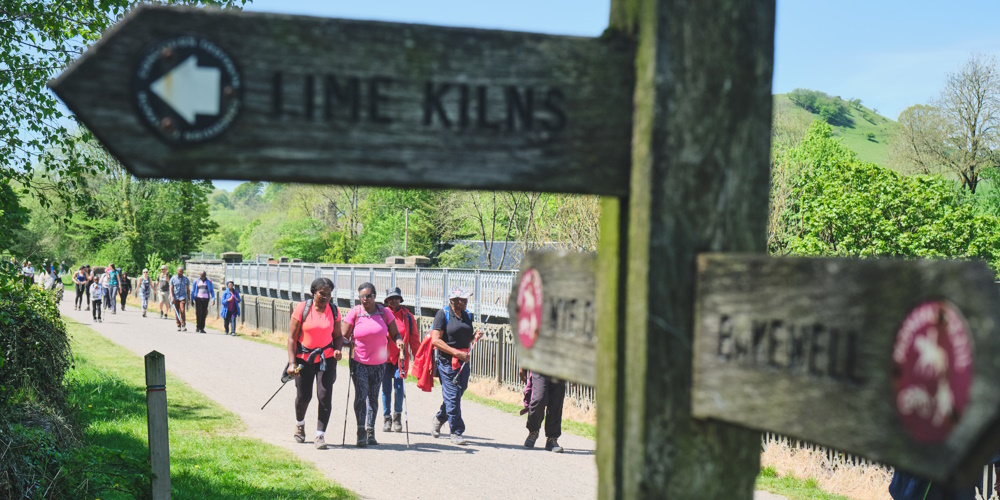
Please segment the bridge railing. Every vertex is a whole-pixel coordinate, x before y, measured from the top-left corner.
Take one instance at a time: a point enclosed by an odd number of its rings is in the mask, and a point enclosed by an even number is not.
[[[366,281],[375,285],[377,294],[382,297],[387,289],[400,287],[404,302],[418,310],[422,308],[438,309],[447,303],[451,287],[460,286],[474,293],[468,308],[476,321],[483,321],[488,318],[507,318],[507,302],[518,271],[495,271],[468,269],[439,269],[368,266],[352,266],[304,263],[265,264],[250,262],[233,264],[207,263],[194,261],[187,264],[191,271],[209,270],[209,274],[223,276],[225,281],[232,280],[238,286],[260,290],[270,290],[303,296],[310,293],[309,289],[313,280],[319,277],[327,277],[334,282],[336,297],[353,303],[357,296],[357,287]]]

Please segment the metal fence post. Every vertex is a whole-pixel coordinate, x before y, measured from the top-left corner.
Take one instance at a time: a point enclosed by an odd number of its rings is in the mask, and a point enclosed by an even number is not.
[[[481,293],[481,285],[480,276],[481,278],[480,270],[476,269],[474,276],[474,294],[475,300],[474,305],[476,316],[476,322],[482,322],[483,315],[482,312],[482,306],[483,302],[480,297]]]
[[[415,314],[420,315],[421,311],[421,287],[420,268],[416,266],[415,271],[415,295],[414,308]]]
[[[445,307],[448,303],[449,290],[448,275],[448,269],[444,268],[442,271],[442,301],[440,307]]]
[[[351,266],[351,274],[350,285],[351,289],[350,294],[350,300],[352,308],[355,303],[356,283],[355,285],[356,277],[356,268]]]
[[[397,286],[396,283],[396,268],[394,265],[390,270],[390,288],[393,289]]]

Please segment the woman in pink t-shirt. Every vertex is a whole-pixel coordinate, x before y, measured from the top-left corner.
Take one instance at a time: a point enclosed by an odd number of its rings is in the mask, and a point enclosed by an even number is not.
[[[378,400],[389,341],[395,342],[398,348],[402,349],[403,342],[395,324],[395,318],[391,310],[377,303],[375,288],[371,283],[362,283],[358,289],[361,304],[351,309],[344,318],[344,336],[352,345],[352,357],[349,361],[356,394],[354,407],[357,425],[357,446],[376,445],[374,430],[375,419],[378,409]]]

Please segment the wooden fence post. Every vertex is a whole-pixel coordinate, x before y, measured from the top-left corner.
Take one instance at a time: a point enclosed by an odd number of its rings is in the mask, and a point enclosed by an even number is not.
[[[163,355],[155,350],[145,355],[148,443],[153,477],[151,483],[153,500],[167,499],[171,498],[168,434],[167,403],[165,388],[165,360]]]
[[[610,32],[637,38],[630,193],[620,213],[627,218],[627,226],[619,226],[618,238],[627,240],[623,310],[624,329],[614,316],[601,321],[600,347],[614,349],[598,363],[602,379],[616,377],[599,383],[598,461],[601,498],[751,498],[759,463],[760,438],[757,433],[725,424],[693,420],[691,411],[696,255],[705,251],[765,252],[769,178],[769,144],[775,0],[708,0],[697,2],[666,0],[612,0]],[[615,277],[613,263],[603,259],[597,268],[606,276]],[[610,297],[615,282],[608,282],[598,296],[598,304]],[[602,242],[601,252],[626,247],[611,239]],[[607,328],[619,328],[618,335],[602,338]],[[601,229],[615,227],[611,213]]]

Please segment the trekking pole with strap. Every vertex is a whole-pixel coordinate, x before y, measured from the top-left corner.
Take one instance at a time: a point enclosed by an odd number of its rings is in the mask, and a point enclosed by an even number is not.
[[[181,321],[178,309],[176,304],[172,299],[171,301],[171,305],[175,314],[175,318],[178,323],[181,323]]]
[[[344,425],[342,439],[342,447],[346,445],[346,433],[349,403],[350,399],[350,394],[353,378],[353,374],[350,363],[353,358],[353,352],[354,346],[352,337],[350,349],[349,350],[348,363],[349,375],[349,379],[347,393],[347,401],[345,401],[345,410]]]
[[[401,363],[399,368],[401,376],[403,376],[403,391],[402,391],[404,411],[403,413],[404,417],[407,446],[408,449],[410,447],[410,443],[408,431],[408,418],[407,399],[405,387],[405,375],[403,372],[403,366],[409,366],[409,358],[406,344],[404,348],[401,352],[401,356],[405,357],[405,365]]]
[[[277,394],[293,377],[287,373],[286,369],[281,376],[281,380],[282,384],[260,409],[263,410]],[[302,370],[303,366],[302,364],[298,364],[294,371],[297,374]]]

